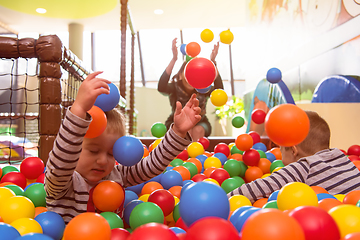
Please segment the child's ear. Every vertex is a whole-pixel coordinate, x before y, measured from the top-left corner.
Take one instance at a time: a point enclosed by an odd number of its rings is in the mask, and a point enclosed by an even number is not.
[[[296,158],[299,154],[299,150],[297,146],[292,146],[291,148],[293,156]]]

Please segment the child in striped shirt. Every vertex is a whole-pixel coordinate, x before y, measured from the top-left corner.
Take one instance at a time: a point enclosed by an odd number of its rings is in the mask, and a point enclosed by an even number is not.
[[[47,162],[45,176],[45,189],[47,194],[46,201],[48,210],[56,212],[61,215],[66,223],[79,214],[89,211],[94,211],[93,205],[89,199],[89,193],[96,184],[104,180],[113,180],[125,187],[139,184],[148,180],[163,172],[170,162],[191,143],[191,138],[187,132],[197,124],[201,117],[199,103],[194,94],[184,107],[178,102],[174,118],[174,123],[168,131],[160,143],[149,155],[133,166],[115,165],[115,160],[112,153],[113,146],[117,139],[125,135],[124,119],[121,113],[114,109],[105,113],[107,117],[107,126],[105,130],[98,138],[83,138],[91,121],[91,116],[87,113],[94,104],[97,97],[101,94],[108,94],[110,81],[95,77],[102,72],[96,72],[88,75],[79,88],[75,102],[67,112],[60,128]]]
[[[334,148],[329,149],[330,141],[330,129],[326,121],[315,112],[311,111],[305,111],[310,121],[310,129],[308,135],[300,144],[289,147],[280,147],[282,155],[282,160],[285,166],[264,179],[258,179],[243,185],[229,193],[228,197],[235,195],[243,195],[249,198],[252,203],[261,198],[267,198],[273,192],[280,189],[289,182],[302,182],[310,186],[318,186],[322,187],[332,195],[341,194],[346,194],[354,190],[360,190],[360,172],[341,150]]]

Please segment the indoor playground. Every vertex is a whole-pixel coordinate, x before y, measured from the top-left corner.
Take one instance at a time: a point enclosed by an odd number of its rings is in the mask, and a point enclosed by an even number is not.
[[[360,2],[356,0],[150,0],[65,0],[56,2],[43,0],[0,0],[0,239],[5,240],[360,240],[360,132]],[[59,145],[60,138],[66,142],[59,129],[67,127],[64,123],[76,105],[80,86],[96,71],[102,71],[98,78],[108,79],[108,94],[99,94],[85,113],[89,124],[83,135],[67,130],[81,139],[80,143],[67,142],[69,147],[101,136],[109,131],[107,112],[115,110],[123,115],[125,134],[116,140],[108,157],[113,163],[112,169],[122,166],[123,171],[141,179],[141,183],[123,187],[123,181],[109,180],[108,176],[94,183],[73,169],[69,182],[54,182],[47,176],[60,166],[52,162],[57,149],[66,152],[71,150]],[[196,94],[199,103],[201,122],[206,117],[211,130],[207,135],[203,122],[193,127],[185,138],[190,143],[167,160],[165,146],[178,144],[179,139],[168,141],[169,135],[178,133],[166,126],[167,118],[179,114],[174,105],[189,95],[182,107],[184,112],[191,94]],[[47,184],[54,186],[71,185],[78,175],[88,184],[83,198],[73,201],[87,205],[87,211],[77,210],[65,194],[57,198],[65,198],[60,208],[78,212],[67,222],[67,213],[52,211],[52,196]],[[331,136],[311,118],[308,112],[315,112],[327,125]],[[165,75],[169,78],[167,84],[171,90],[160,91],[160,83]],[[166,164],[146,160],[159,155]],[[318,142],[325,143],[320,149],[310,153],[303,149],[318,149]],[[73,161],[57,155],[64,163]],[[160,174],[151,172],[155,167]],[[142,171],[144,164],[149,171]],[[200,133],[194,130],[201,126]]]

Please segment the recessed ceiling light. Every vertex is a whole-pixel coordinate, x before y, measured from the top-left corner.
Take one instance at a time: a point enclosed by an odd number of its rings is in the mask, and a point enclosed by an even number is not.
[[[36,11],[37,12],[41,14],[43,14],[47,12],[47,10],[43,8],[37,8]]]
[[[154,12],[155,14],[159,15],[163,14],[164,11],[161,9],[158,9],[154,10]]]

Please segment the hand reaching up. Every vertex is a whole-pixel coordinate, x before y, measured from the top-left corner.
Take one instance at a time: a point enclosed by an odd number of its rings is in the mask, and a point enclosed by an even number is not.
[[[182,106],[179,100],[176,104],[176,108],[174,116],[174,122],[173,129],[175,133],[182,137],[185,137],[187,132],[191,129],[200,121],[201,117],[200,112],[201,112],[201,108],[199,106],[199,101],[196,97],[196,94],[192,94],[191,98],[189,100],[183,109]]]

